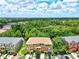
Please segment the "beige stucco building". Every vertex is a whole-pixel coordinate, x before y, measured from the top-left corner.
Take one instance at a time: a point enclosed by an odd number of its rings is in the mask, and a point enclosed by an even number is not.
[[[51,49],[52,43],[50,38],[44,37],[31,37],[31,39],[30,37],[26,43],[27,47],[27,52],[30,52],[31,53],[37,50],[37,49],[41,52],[48,52],[49,49]]]

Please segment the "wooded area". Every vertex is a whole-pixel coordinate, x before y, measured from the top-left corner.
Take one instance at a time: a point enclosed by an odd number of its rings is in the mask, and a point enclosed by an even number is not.
[[[53,48],[54,49],[53,53],[56,54],[61,54],[66,53],[66,46],[65,45],[59,37],[66,36],[74,36],[79,35],[79,19],[59,19],[61,18],[57,19],[52,19],[48,18],[50,19],[27,19],[25,20],[24,18],[23,22],[21,18],[21,20],[15,20],[17,19],[13,20],[9,19],[10,20],[6,19],[8,20],[5,19],[4,23],[1,19],[0,22],[0,23],[5,24],[6,21],[6,23],[11,22],[16,22],[16,24],[12,25],[12,29],[11,30],[7,30],[6,32],[0,34],[1,38],[3,36],[4,37],[8,36],[9,37],[24,37],[26,41],[28,41],[26,40],[30,37],[49,37],[54,41],[52,41],[54,45]],[[59,45],[59,41],[60,43],[60,48]]]

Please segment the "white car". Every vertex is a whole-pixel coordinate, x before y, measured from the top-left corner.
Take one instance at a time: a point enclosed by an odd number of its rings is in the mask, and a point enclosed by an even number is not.
[[[8,55],[7,57],[8,59],[12,59],[13,57],[13,55]]]

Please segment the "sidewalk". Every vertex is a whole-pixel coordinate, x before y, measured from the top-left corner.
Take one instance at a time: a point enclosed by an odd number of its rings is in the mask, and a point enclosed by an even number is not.
[[[71,56],[72,54],[75,59],[79,59],[79,58],[78,58],[76,53],[71,53]]]

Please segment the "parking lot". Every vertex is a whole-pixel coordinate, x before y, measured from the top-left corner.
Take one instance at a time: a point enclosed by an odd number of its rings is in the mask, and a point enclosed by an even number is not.
[[[29,59],[29,57],[32,57],[34,59],[36,59],[36,56],[34,52],[33,56],[31,54],[27,54],[25,59]],[[45,59],[45,56],[44,55],[46,54],[42,53],[41,52],[40,59]]]
[[[77,53],[72,53],[68,55],[59,55],[55,56],[55,59],[79,59],[79,56],[78,58]],[[52,57],[52,59],[53,59],[53,58]]]
[[[57,55],[57,56],[54,56],[55,58],[51,58],[51,59],[79,59],[79,57],[77,56],[77,53],[72,53],[68,55]],[[4,59],[4,57],[7,57],[8,59],[18,59],[16,58],[17,57],[17,55],[16,56],[13,56],[13,55],[7,55],[7,54],[1,56],[0,59]],[[26,56],[25,59],[29,59],[29,57],[32,57],[32,59],[36,59],[36,56],[35,53],[33,55],[32,54],[26,54]],[[40,59],[45,59],[45,54],[43,53],[40,54]],[[73,55],[71,56],[71,55]],[[74,56],[72,57],[72,56]],[[74,57],[74,58],[73,58]],[[48,58],[47,58],[48,59]]]
[[[1,55],[0,58],[1,59],[7,58],[8,59],[19,59],[19,56],[18,55],[14,56],[13,55],[3,54],[5,55]]]

